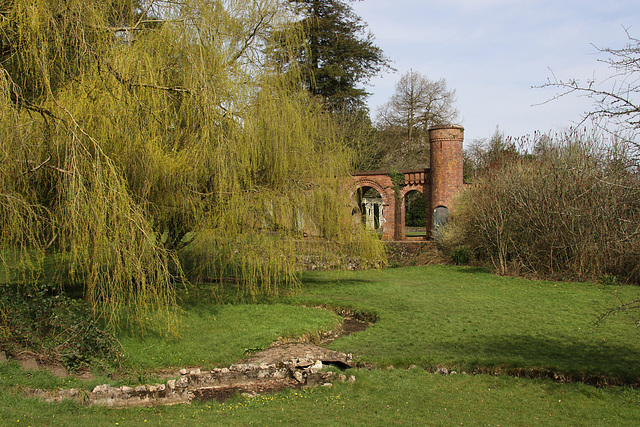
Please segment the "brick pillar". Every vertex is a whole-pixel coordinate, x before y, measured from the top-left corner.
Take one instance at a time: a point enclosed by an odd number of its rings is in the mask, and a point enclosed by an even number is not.
[[[404,210],[402,209],[403,205],[402,198],[399,200],[395,198],[395,191],[394,193],[395,210],[394,219],[394,240],[399,241],[404,240],[404,229],[403,225],[404,217]]]
[[[427,228],[433,236],[433,214],[436,207],[443,206],[451,210],[451,199],[463,185],[463,151],[464,127],[455,125],[438,125],[429,128],[431,189],[430,203],[428,203],[427,219],[428,223]]]

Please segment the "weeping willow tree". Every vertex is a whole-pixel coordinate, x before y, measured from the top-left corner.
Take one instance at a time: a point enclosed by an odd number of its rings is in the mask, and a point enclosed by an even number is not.
[[[174,284],[192,277],[234,278],[241,296],[274,295],[281,284],[296,286],[298,254],[309,249],[339,258],[351,254],[376,264],[384,257],[380,244],[350,220],[344,179],[351,161],[324,110],[305,93],[294,62],[271,61],[267,52],[272,34],[291,33],[292,47],[300,35],[295,22],[277,0],[64,0],[15,0],[0,2],[0,255],[9,280],[25,284],[47,281],[65,285],[81,285],[96,314],[117,325],[124,313],[135,325],[162,312],[168,328],[173,323]],[[300,244],[303,233],[314,236],[315,248]]]

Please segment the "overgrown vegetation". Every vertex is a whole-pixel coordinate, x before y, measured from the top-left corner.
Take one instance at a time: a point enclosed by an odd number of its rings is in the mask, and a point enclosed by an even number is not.
[[[637,99],[640,92],[638,84],[640,41],[629,35],[629,43],[621,49],[598,49],[609,57],[602,60],[611,67],[611,76],[604,81],[554,80],[543,86],[561,90],[554,98],[576,94],[590,98],[594,104],[592,111],[586,113],[580,127],[556,135],[536,134],[530,139],[510,140],[497,130],[488,143],[472,144],[465,154],[465,178],[474,184],[461,195],[452,225],[439,243],[448,251],[466,243],[472,248],[476,259],[490,263],[499,274],[525,274],[540,277],[591,280],[607,277],[640,284],[640,147],[638,136],[640,110]],[[638,308],[638,299],[619,305],[618,312]]]
[[[60,363],[72,370],[102,367],[110,371],[117,368],[123,357],[122,349],[114,336],[104,330],[95,320],[88,305],[83,301],[58,293],[56,287],[49,285],[41,285],[33,287],[17,289],[13,286],[0,286],[0,311],[2,318],[0,324],[0,350],[11,356],[18,356],[23,352],[37,355],[42,362],[53,364]]]
[[[229,276],[237,282],[240,296],[248,298],[275,293],[282,282],[294,288],[299,282],[296,270],[297,240],[304,232],[320,238],[317,248],[341,259],[347,250],[374,264],[385,256],[379,242],[351,222],[343,207],[349,204],[339,179],[351,169],[350,156],[336,134],[333,120],[301,86],[301,71],[294,58],[303,32],[282,1],[130,0],[66,1],[18,0],[2,5],[0,91],[0,256],[6,281],[30,287],[38,283],[55,283],[57,287],[80,286],[91,309],[109,324],[152,325],[161,330],[176,330],[174,284],[200,278],[219,280]],[[281,47],[280,55],[288,55],[287,69],[266,52],[274,34],[286,34],[289,42]],[[184,260],[195,260],[189,268],[183,268]]]
[[[538,134],[532,142],[533,149],[528,153],[509,151],[491,165],[461,197],[446,240],[449,246],[469,245],[478,259],[488,261],[501,274],[525,274],[541,277],[588,280],[608,274],[636,283],[640,280],[640,175],[616,140],[603,143],[600,135],[583,132],[569,132],[551,137]]]

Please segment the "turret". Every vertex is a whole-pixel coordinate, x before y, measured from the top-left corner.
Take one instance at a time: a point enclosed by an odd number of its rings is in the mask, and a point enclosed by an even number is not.
[[[452,198],[463,185],[463,151],[464,127],[456,125],[439,125],[429,127],[431,190],[431,206],[427,220],[436,228],[446,223],[451,206]]]

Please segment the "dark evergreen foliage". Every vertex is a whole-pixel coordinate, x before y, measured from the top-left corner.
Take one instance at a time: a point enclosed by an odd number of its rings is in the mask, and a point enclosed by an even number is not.
[[[366,30],[366,25],[354,12],[347,2],[339,0],[289,0],[296,12],[301,16],[306,34],[305,47],[300,50],[299,60],[303,66],[303,79],[307,89],[313,94],[323,98],[328,108],[333,111],[356,111],[364,108],[364,103],[368,94],[364,88],[358,86],[366,82],[384,68],[390,68],[389,59],[385,57],[380,47],[374,45],[374,35]]]

